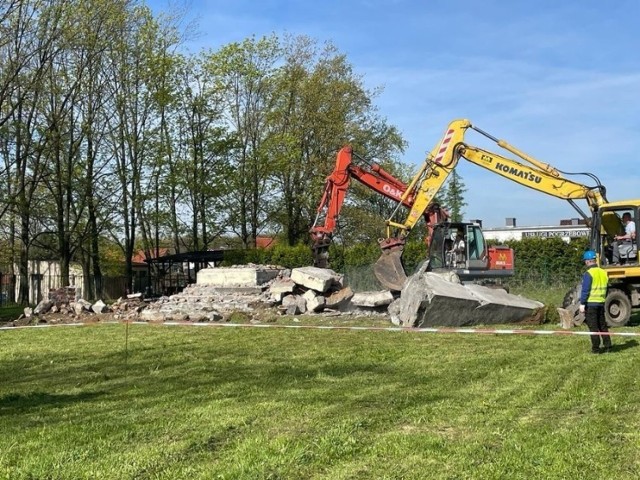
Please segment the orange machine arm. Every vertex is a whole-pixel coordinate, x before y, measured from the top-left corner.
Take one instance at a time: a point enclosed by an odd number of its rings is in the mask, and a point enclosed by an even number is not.
[[[315,221],[310,231],[313,244],[315,266],[327,267],[327,251],[337,224],[338,220],[351,179],[355,179],[367,187],[394,201],[401,203],[409,209],[413,206],[414,196],[406,193],[407,185],[386,171],[379,164],[366,162],[366,168],[353,162],[354,153],[351,146],[345,146],[338,152],[334,170],[326,179],[324,191],[318,207]],[[433,206],[424,212],[425,219],[428,225],[440,222],[447,216],[445,211]]]

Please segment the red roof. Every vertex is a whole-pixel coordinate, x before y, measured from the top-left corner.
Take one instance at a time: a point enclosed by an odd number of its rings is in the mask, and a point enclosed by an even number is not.
[[[256,247],[258,248],[262,248],[267,249],[273,247],[277,242],[277,241],[275,237],[263,236],[258,236],[256,239]]]
[[[140,250],[134,254],[132,258],[132,263],[137,263],[144,264],[146,259],[144,250]],[[158,251],[159,254],[158,257],[162,257],[169,254],[169,248],[163,247],[165,248],[159,248]],[[156,258],[156,250],[151,248],[150,254],[150,258]]]

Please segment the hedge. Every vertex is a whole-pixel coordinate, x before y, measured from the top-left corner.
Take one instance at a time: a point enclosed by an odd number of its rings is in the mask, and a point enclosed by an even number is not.
[[[587,240],[583,238],[573,240],[568,243],[558,238],[527,238],[505,242],[508,246],[514,249],[515,261],[515,275],[510,283],[534,282],[548,285],[565,284],[577,281],[583,270],[581,257],[588,244]],[[312,265],[314,260],[309,245],[299,244],[294,246],[277,245],[270,249],[236,250],[225,251],[223,265],[250,264],[264,264],[277,265],[287,268],[293,268]],[[368,269],[379,257],[380,249],[376,241],[348,246],[335,243],[330,246],[329,253],[331,269],[341,273],[358,269]],[[408,241],[403,254],[403,262],[409,274],[426,258],[426,248],[423,241]]]

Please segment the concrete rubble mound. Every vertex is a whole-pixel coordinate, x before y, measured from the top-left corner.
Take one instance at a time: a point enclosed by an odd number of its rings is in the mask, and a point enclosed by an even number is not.
[[[204,269],[198,272],[196,283],[188,286],[180,293],[151,302],[139,315],[141,321],[212,321],[227,320],[233,313],[242,312],[249,314],[255,311],[273,307],[278,313],[291,315],[319,313],[333,315],[351,314],[382,313],[376,309],[382,305],[387,306],[393,299],[389,296],[384,304],[379,298],[381,292],[373,292],[369,301],[367,294],[359,294],[364,299],[359,305],[351,301],[354,295],[350,288],[343,285],[343,276],[331,270],[312,267],[302,267],[291,270],[273,266],[257,265]]]
[[[439,326],[456,327],[478,325],[515,323],[529,321],[540,323],[544,305],[542,303],[507,293],[505,289],[488,287],[475,284],[461,284],[457,276],[450,274],[441,275],[433,272],[425,272],[424,268],[406,280],[400,295],[388,308],[392,323],[406,327],[426,327]]]
[[[328,316],[345,315],[388,315],[393,323],[404,327],[455,326],[512,323],[540,319],[544,304],[509,294],[505,290],[461,284],[456,275],[440,275],[423,270],[408,278],[398,298],[387,290],[380,291],[354,292],[344,282],[343,276],[329,269],[306,267],[290,269],[267,265],[251,265],[222,268],[218,267],[199,270],[195,284],[187,285],[180,293],[155,299],[145,299],[141,293],[127,295],[108,305],[99,300],[93,304],[79,297],[77,291],[69,287],[50,292],[49,297],[32,310],[26,308],[24,316],[27,320],[32,317],[44,322],[58,323],[61,315],[73,321],[82,321],[89,316],[108,313],[116,320],[159,322],[174,321],[206,322],[217,321],[229,321],[235,313],[243,313],[253,319],[253,313],[268,310],[284,315],[317,314]]]

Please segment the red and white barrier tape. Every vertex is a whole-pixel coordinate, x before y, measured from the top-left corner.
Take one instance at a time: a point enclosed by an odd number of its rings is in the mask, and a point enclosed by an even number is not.
[[[633,337],[640,336],[640,332],[599,332],[564,330],[538,330],[516,329],[456,328],[424,328],[390,327],[342,326],[300,325],[252,324],[189,322],[171,322],[153,323],[134,321],[129,322],[72,323],[68,324],[49,324],[30,326],[0,327],[0,330],[11,330],[31,328],[64,327],[93,326],[104,324],[113,324],[126,323],[134,325],[213,327],[265,328],[334,330],[375,331],[422,333],[463,334],[527,335],[589,335],[596,334],[600,335]]]

